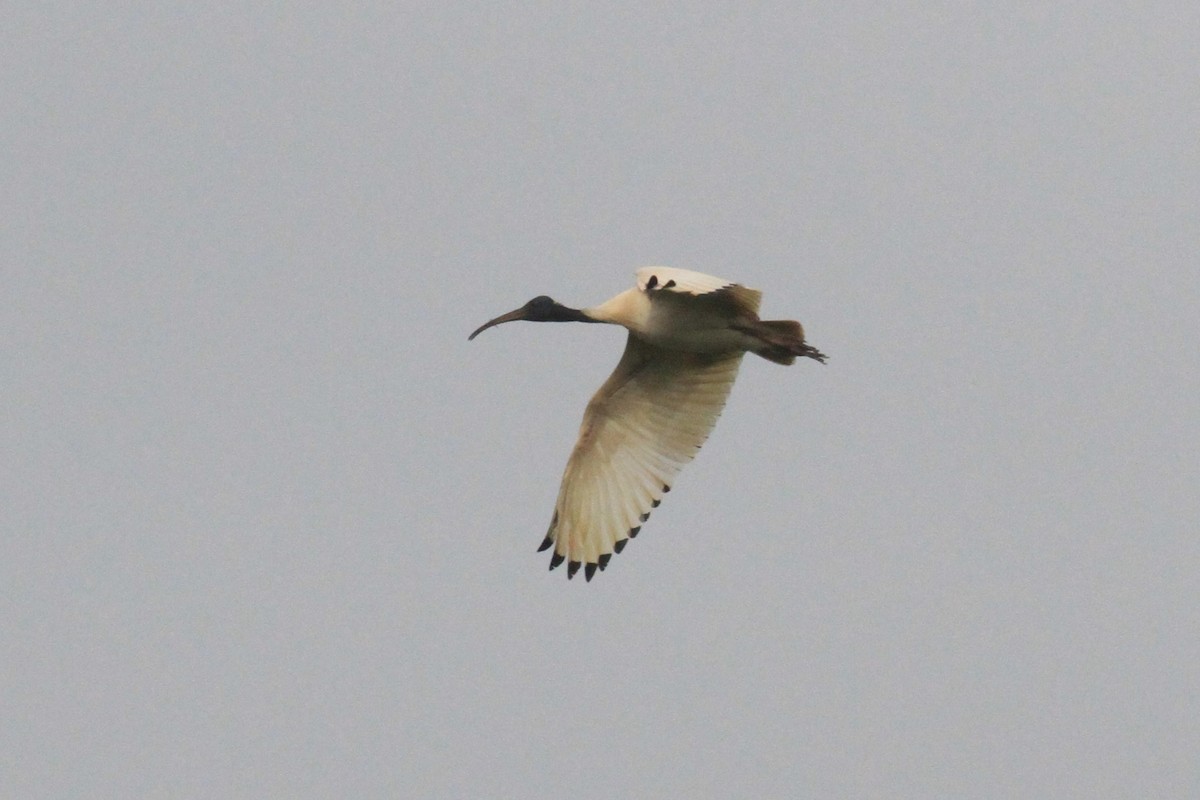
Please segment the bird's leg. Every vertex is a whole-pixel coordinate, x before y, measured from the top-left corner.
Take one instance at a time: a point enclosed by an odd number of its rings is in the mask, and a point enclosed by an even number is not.
[[[811,358],[825,364],[827,356],[819,351],[818,349],[804,342],[800,355]]]

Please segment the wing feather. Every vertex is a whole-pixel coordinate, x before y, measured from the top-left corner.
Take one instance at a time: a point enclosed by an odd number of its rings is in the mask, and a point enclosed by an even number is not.
[[[718,299],[730,302],[737,311],[757,315],[761,300],[761,292],[721,278],[683,269],[668,267],[644,267],[636,271],[637,285],[642,292],[666,292],[696,296],[713,295],[714,299]]]
[[[741,362],[742,353],[707,356],[659,349],[630,334],[622,357],[611,376],[589,402],[580,430],[579,439],[565,469],[547,539],[553,541],[552,567],[564,560],[605,566],[621,541],[635,535],[683,466],[691,460],[709,435],[725,403]],[[584,573],[590,578],[595,568]]]

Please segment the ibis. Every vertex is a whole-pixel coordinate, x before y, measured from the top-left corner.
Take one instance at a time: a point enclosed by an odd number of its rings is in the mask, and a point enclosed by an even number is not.
[[[490,320],[470,334],[469,341],[487,329],[510,321],[609,323],[628,329],[626,346],[616,368],[587,404],[577,441],[567,463],[547,533],[538,550],[552,549],[550,570],[566,562],[568,579],[583,568],[588,581],[636,536],[682,469],[695,455],[711,431],[725,403],[746,351],[786,366],[803,356],[824,363],[826,356],[807,342],[799,321],[759,319],[761,292],[720,278],[678,268],[648,267],[636,271],[636,286],[599,305],[580,309],[567,307],[547,296],[539,296],[517,309]]]

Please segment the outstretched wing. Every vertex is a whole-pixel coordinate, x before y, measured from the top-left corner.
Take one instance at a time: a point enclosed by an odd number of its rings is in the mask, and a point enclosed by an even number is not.
[[[693,271],[668,267],[644,267],[636,271],[638,289],[652,296],[662,292],[698,297],[709,296],[713,301],[729,303],[731,312],[756,315],[761,301],[761,292],[720,278]]]
[[[567,560],[570,578],[584,565],[588,581],[638,532],[684,465],[691,460],[709,435],[725,403],[742,360],[742,352],[710,356],[659,349],[631,334],[616,369],[587,405],[577,444],[565,469],[552,520],[541,550],[553,547],[551,570]]]

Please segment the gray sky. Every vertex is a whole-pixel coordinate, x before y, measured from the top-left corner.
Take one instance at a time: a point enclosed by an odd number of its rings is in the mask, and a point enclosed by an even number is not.
[[[8,10],[0,55],[0,264],[3,268],[0,541],[0,794],[9,797],[524,797],[1131,798],[1195,796],[1200,790],[1200,355],[1199,5],[1193,3],[972,5],[911,2],[802,8],[790,3],[657,9],[651,4],[376,5],[297,7],[20,7]],[[474,326],[543,292],[571,305],[593,305],[632,285],[634,268],[654,263],[701,270],[764,290],[764,317],[799,318],[831,363],[781,367],[749,357],[714,435],[640,536],[590,585],[547,570],[540,543],[586,400],[616,363],[625,334],[605,326],[509,325],[466,343]]]

